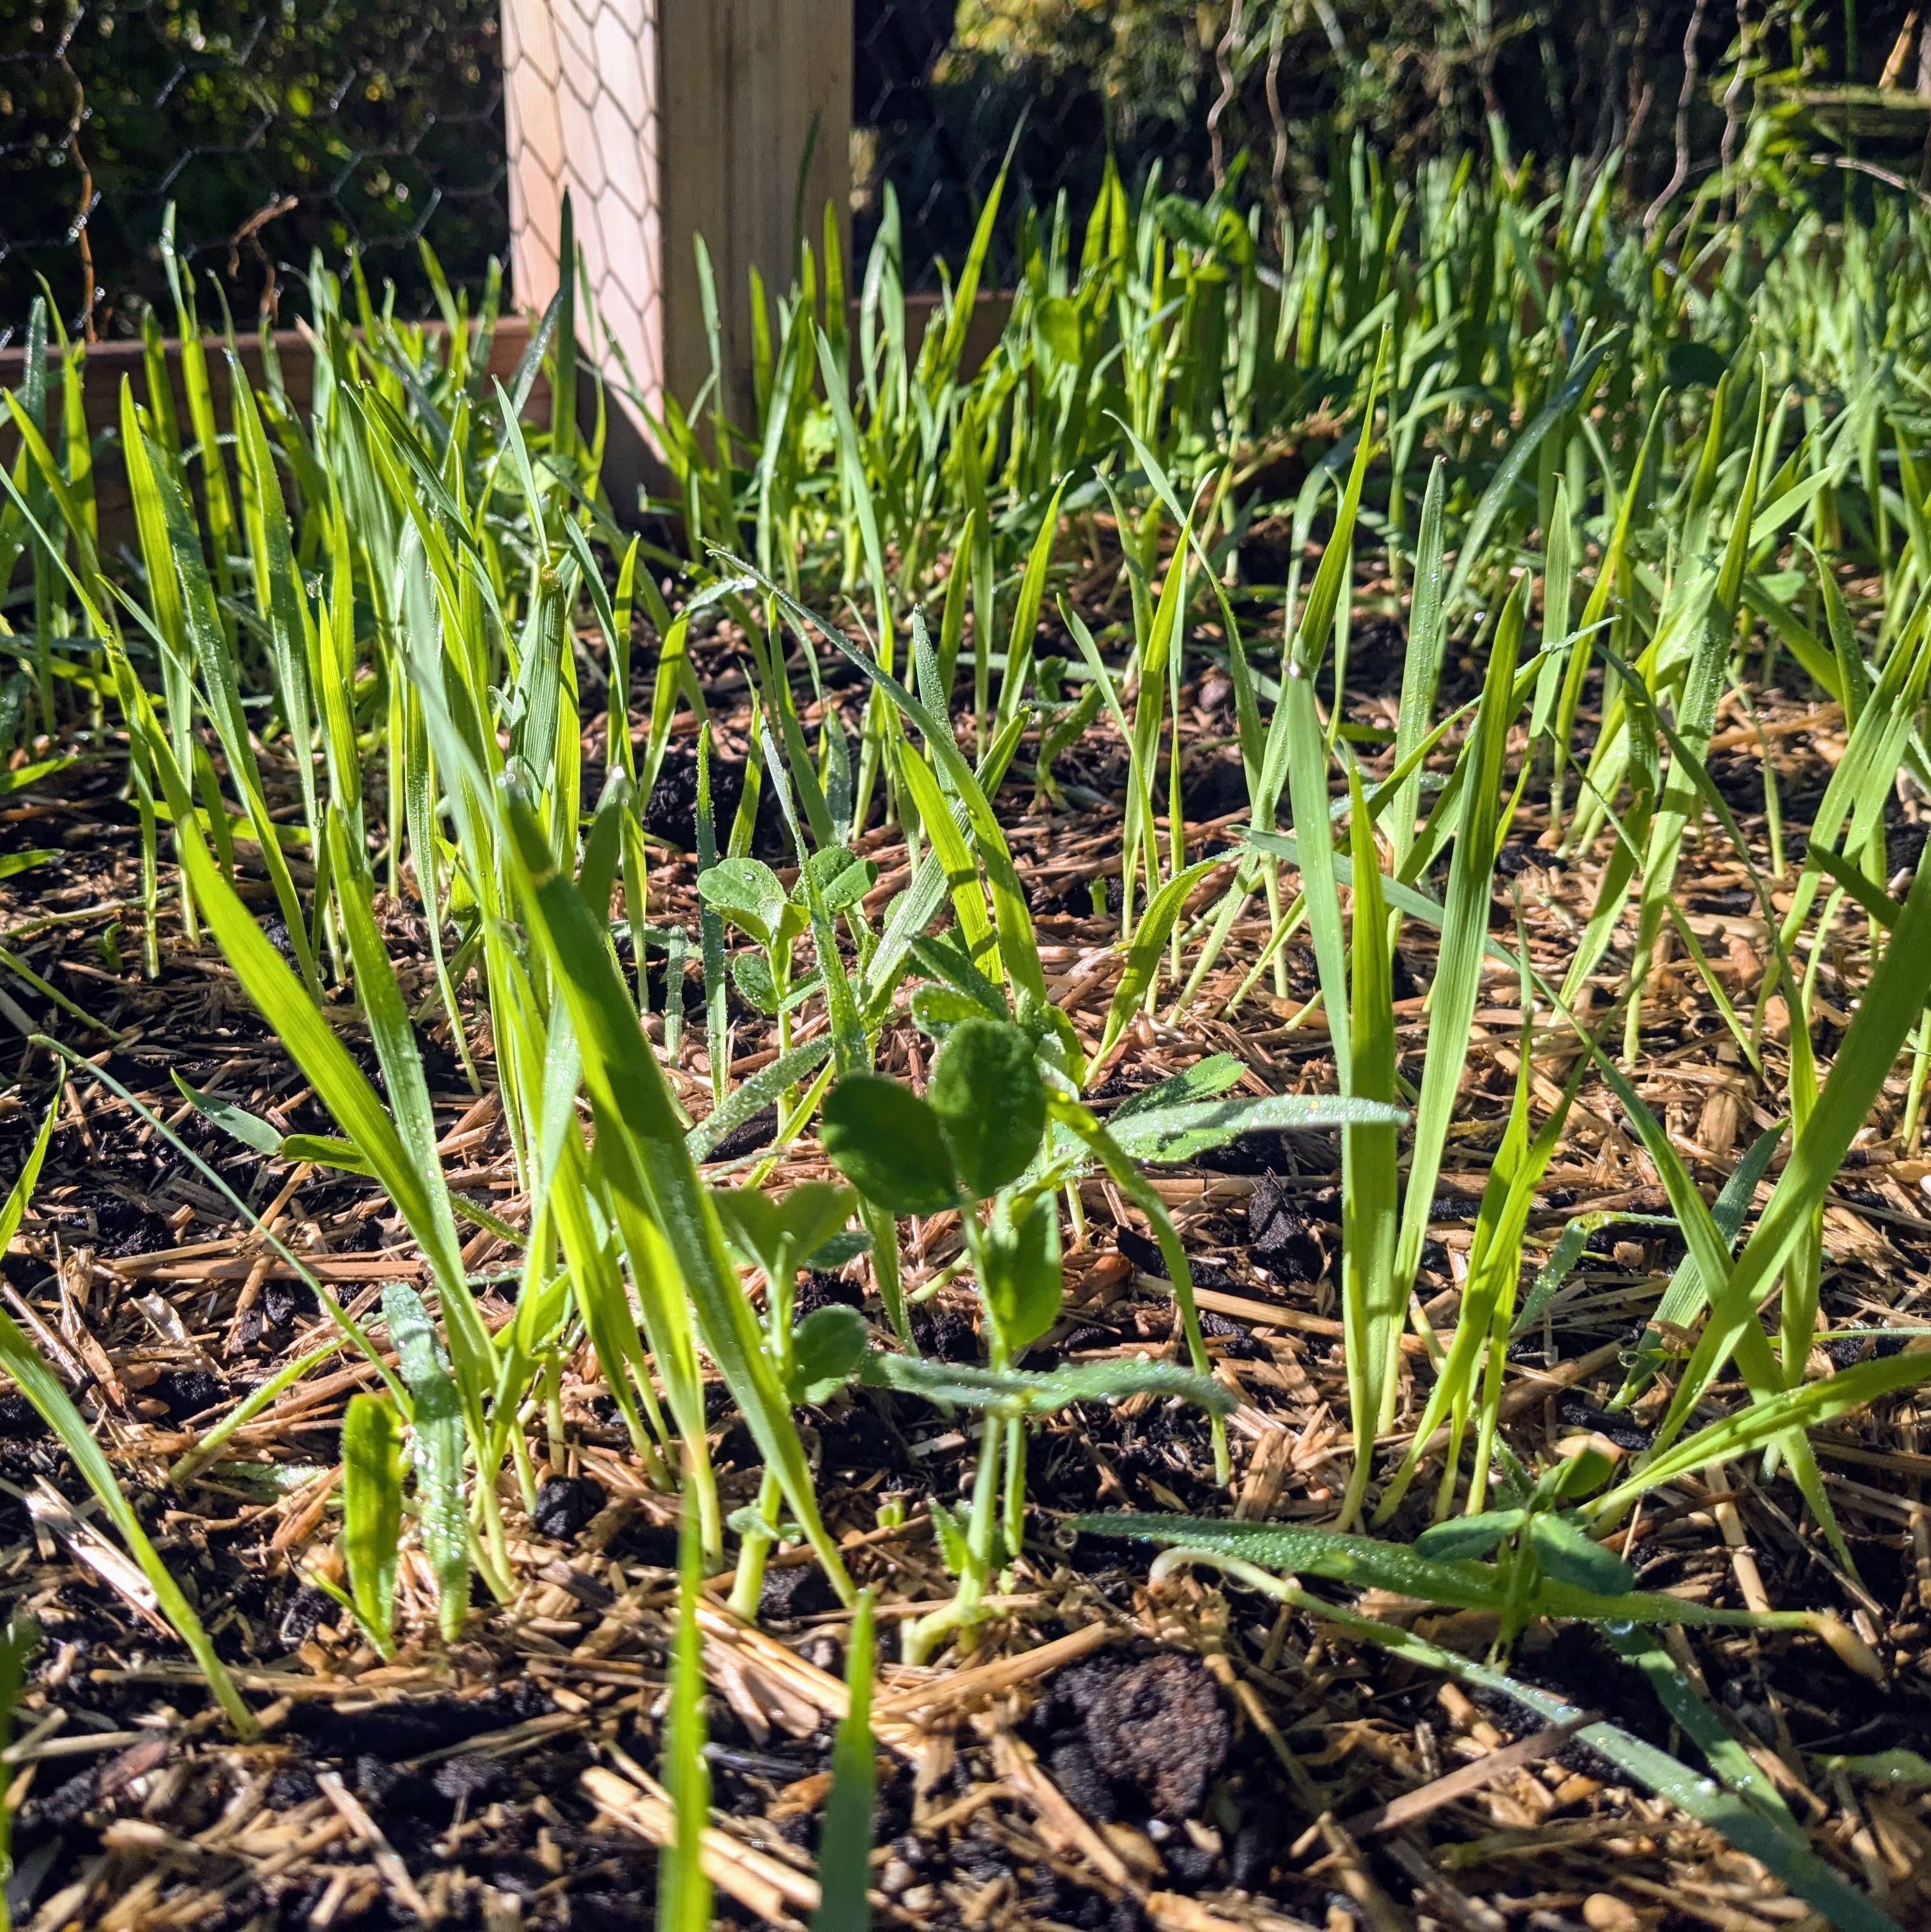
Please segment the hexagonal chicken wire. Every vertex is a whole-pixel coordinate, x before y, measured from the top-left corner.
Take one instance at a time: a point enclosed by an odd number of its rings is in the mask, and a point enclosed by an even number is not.
[[[405,9],[374,1],[43,0],[0,21],[0,341],[19,327],[44,278],[67,325],[104,334],[134,333],[148,304],[172,322],[160,243],[166,208],[174,206],[177,251],[196,276],[206,308],[211,276],[244,327],[265,312],[285,322],[301,305],[298,278],[318,246],[335,261],[353,248],[419,308],[430,300],[417,243],[434,248],[452,282],[476,284],[506,245],[500,34],[496,0],[429,0]]]

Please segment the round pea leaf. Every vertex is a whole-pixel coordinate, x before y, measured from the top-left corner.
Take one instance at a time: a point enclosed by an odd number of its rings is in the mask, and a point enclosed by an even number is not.
[[[804,1257],[804,1265],[812,1270],[830,1272],[843,1267],[869,1251],[873,1245],[872,1236],[865,1231],[852,1229],[837,1232]]]
[[[700,898],[761,945],[770,946],[775,940],[788,903],[785,889],[770,868],[757,860],[743,856],[722,860],[699,874],[697,883]]]
[[[851,1191],[824,1181],[807,1181],[791,1190],[778,1204],[781,1225],[788,1240],[794,1265],[814,1253],[842,1229],[857,1205]]]
[[[839,1082],[827,1096],[821,1114],[821,1138],[828,1157],[863,1196],[896,1215],[930,1214],[955,1205],[956,1193],[952,1164],[935,1112],[907,1088],[875,1075],[853,1075]]]
[[[1008,1355],[1017,1355],[1048,1330],[1059,1316],[1063,1293],[1059,1223],[1056,1200],[1050,1195],[1041,1196],[1015,1226],[1001,1207],[984,1246],[985,1273],[983,1286],[987,1306]]]
[[[730,975],[738,991],[748,1004],[767,1016],[775,1016],[779,1010],[779,1000],[770,967],[762,954],[754,952],[740,952],[731,956]]]
[[[746,1262],[755,1266],[767,1268],[775,1265],[785,1236],[782,1221],[778,1205],[756,1187],[712,1187],[708,1191],[729,1244]]]
[[[863,859],[845,848],[833,847],[813,853],[806,862],[805,871],[818,889],[827,913],[836,914],[859,902],[876,883],[879,869],[875,862]],[[802,874],[793,891],[794,902],[807,904],[809,898],[805,877]]]
[[[1031,1041],[1017,1024],[971,1018],[953,1028],[936,1058],[928,1093],[959,1178],[975,1196],[984,1199],[1023,1173],[1038,1150],[1046,1124],[1047,1098]]]
[[[792,1339],[793,1380],[791,1392],[795,1399],[809,1402],[822,1401],[857,1370],[868,1347],[868,1330],[863,1316],[855,1309],[833,1303],[812,1311],[794,1330]]]
[[[1414,1539],[1414,1553],[1431,1562],[1476,1559],[1488,1557],[1508,1537],[1515,1533],[1527,1519],[1527,1512],[1521,1509],[1508,1509],[1449,1520],[1429,1527]]]
[[[908,1006],[914,1023],[929,1036],[941,1042],[953,1028],[969,1019],[985,1018],[984,1007],[969,995],[953,988],[928,982],[914,988]]]
[[[1543,1571],[1557,1581],[1603,1595],[1621,1594],[1633,1588],[1635,1580],[1633,1569],[1619,1555],[1593,1540],[1578,1524],[1563,1516],[1539,1513],[1530,1519],[1529,1533]]]

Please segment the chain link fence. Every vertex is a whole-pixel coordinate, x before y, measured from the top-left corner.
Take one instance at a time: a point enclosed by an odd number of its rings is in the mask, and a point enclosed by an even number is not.
[[[69,328],[103,337],[137,334],[148,305],[173,322],[161,237],[171,206],[177,251],[205,299],[213,277],[239,323],[292,320],[303,307],[299,275],[316,247],[336,263],[353,249],[416,311],[431,304],[416,244],[428,242],[452,284],[476,286],[509,242],[498,0],[26,0],[0,12],[0,346],[16,340],[44,280]],[[1231,13],[1141,0],[1102,13],[1086,0],[854,0],[854,248],[863,259],[892,191],[897,199],[907,286],[935,287],[941,260],[956,273],[1002,160],[1013,154],[1007,207],[988,278],[1008,278],[1025,211],[1050,212],[1062,190],[1077,210],[1096,191],[1109,151],[1133,179],[1157,163],[1169,188],[1201,193],[1259,130],[1272,154],[1271,192],[1280,191],[1284,152],[1278,0],[1236,0]]]
[[[336,266],[352,248],[419,310],[432,299],[417,244],[427,242],[453,284],[477,284],[507,241],[500,33],[496,0],[23,0],[0,10],[0,346],[17,338],[44,280],[69,328],[105,337],[136,334],[150,304],[173,329],[161,241],[166,211],[173,207],[176,250],[207,308],[211,275],[242,327],[263,314],[286,323],[302,306],[298,277],[317,247]]]
[[[908,287],[935,287],[941,260],[957,273],[979,212],[1010,151],[1007,198],[989,274],[1010,283],[1027,213],[1050,220],[1062,191],[1076,228],[1111,156],[1127,183],[1199,197],[1216,188],[1267,220],[1310,206],[1350,165],[1350,143],[1360,134],[1399,187],[1430,154],[1492,154],[1555,183],[1572,161],[1593,176],[1617,154],[1617,191],[1650,218],[1743,155],[1745,122],[1762,107],[1772,167],[1803,171],[1847,150],[1931,191],[1931,9],[1914,0],[854,0],[854,252],[861,260],[895,199]]]
[[[1233,6],[1182,7],[1172,0],[1126,0],[1102,8],[1085,0],[854,0],[854,254],[861,262],[885,216],[888,194],[896,202],[907,286],[935,287],[941,260],[955,276],[969,248],[978,216],[1010,154],[1006,201],[990,266],[993,281],[1008,279],[1016,265],[1015,240],[1029,212],[1049,220],[1062,193],[1076,219],[1097,194],[1109,154],[1135,184],[1156,168],[1167,190],[1202,195],[1236,168],[1237,183],[1277,202],[1287,188],[1288,95],[1284,94],[1288,7],[1284,0],[1235,0]]]
[[[981,208],[1009,154],[1008,196],[986,282],[1011,284],[1026,220],[1051,220],[1062,194],[1075,221],[1092,202],[1110,155],[1128,182],[1198,196],[1218,186],[1268,215],[1308,203],[1362,130],[1401,181],[1422,154],[1503,144],[1549,169],[1625,151],[1621,186],[1643,200],[1698,182],[1734,145],[1743,93],[1712,86],[1717,71],[1824,74],[1862,85],[1931,92],[1931,33],[1905,0],[1863,0],[1855,34],[1833,0],[852,0],[854,249],[860,264],[895,202],[905,286],[928,291],[963,262]],[[0,346],[16,339],[43,278],[69,327],[104,336],[136,333],[147,304],[172,324],[160,237],[171,205],[178,250],[203,291],[213,277],[239,325],[300,312],[299,272],[316,247],[336,264],[352,249],[418,314],[432,304],[416,244],[428,242],[453,284],[476,286],[509,239],[503,112],[505,34],[496,0],[17,0],[0,6]],[[638,37],[610,53],[600,31],[635,14],[629,5],[579,5],[585,31],[559,40],[559,88],[629,88]],[[1931,180],[1931,140],[1903,163]],[[604,155],[605,176],[637,159]]]

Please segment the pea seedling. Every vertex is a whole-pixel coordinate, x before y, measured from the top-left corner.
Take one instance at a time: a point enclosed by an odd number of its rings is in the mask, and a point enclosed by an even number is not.
[[[782,1382],[799,1400],[809,1400],[821,1379],[823,1349],[817,1338],[824,1328],[806,1327],[801,1350],[793,1333],[796,1277],[800,1268],[839,1266],[865,1250],[869,1237],[843,1232],[857,1202],[852,1190],[824,1182],[809,1182],[774,1201],[752,1186],[710,1190],[728,1241],[741,1259],[761,1269],[765,1278],[767,1345]],[[774,1474],[766,1469],[755,1508],[738,1520],[743,1538],[731,1598],[732,1607],[748,1618],[756,1612],[769,1549],[777,1537],[782,1492]],[[800,1360],[806,1376],[800,1381]]]
[[[821,986],[821,974],[794,983],[796,943],[810,929],[811,913],[805,876],[788,892],[773,869],[756,858],[725,858],[699,874],[697,888],[704,904],[753,942],[758,951],[736,954],[730,967],[733,981],[746,1002],[776,1021],[779,1057],[790,1050],[794,1012]],[[813,854],[806,863],[830,914],[851,914],[877,879],[877,866],[839,846]],[[778,1099],[779,1130],[785,1132],[794,1102],[788,1088]],[[861,917],[851,919],[863,950],[870,935]]]

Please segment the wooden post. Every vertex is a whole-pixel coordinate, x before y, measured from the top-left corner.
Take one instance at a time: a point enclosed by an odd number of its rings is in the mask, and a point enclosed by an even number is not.
[[[540,310],[556,290],[562,196],[568,190],[591,298],[609,346],[603,373],[654,416],[666,392],[687,407],[712,370],[693,238],[701,234],[710,250],[719,310],[724,398],[734,422],[748,424],[751,416],[749,273],[754,266],[774,296],[791,284],[800,240],[818,250],[827,202],[834,208],[842,250],[848,250],[853,0],[506,0],[503,8],[514,296],[522,306]]]

